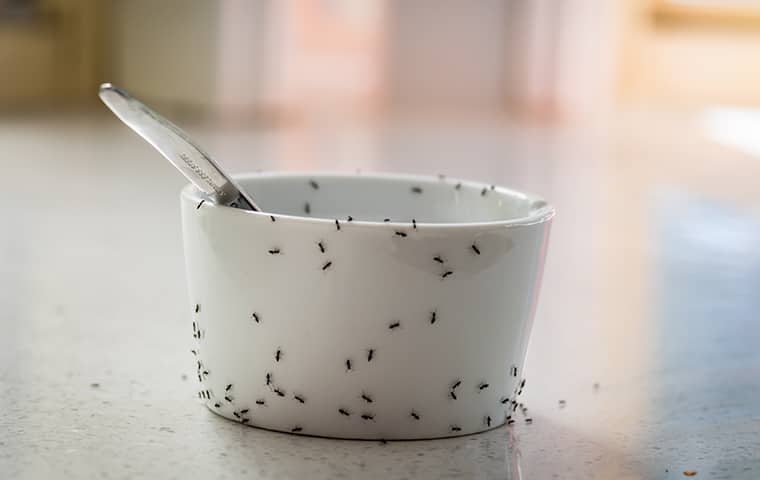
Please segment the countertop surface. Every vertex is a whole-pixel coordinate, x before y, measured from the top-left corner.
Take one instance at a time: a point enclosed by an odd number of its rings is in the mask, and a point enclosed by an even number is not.
[[[448,175],[502,184],[543,194],[557,209],[542,291],[527,361],[525,401],[532,424],[519,415],[516,425],[460,438],[407,442],[343,441],[295,436],[242,426],[213,415],[197,401],[182,250],[178,198],[184,179],[135,135],[107,115],[0,118],[0,162],[4,178],[0,200],[0,477],[12,479],[87,478],[257,478],[349,478],[676,479],[694,471],[699,479],[760,479],[760,159],[737,148],[712,142],[697,114],[638,113],[618,117],[613,125],[589,131],[521,125],[505,121],[431,124],[400,120],[379,125],[270,129],[187,126],[228,170],[376,170]]]

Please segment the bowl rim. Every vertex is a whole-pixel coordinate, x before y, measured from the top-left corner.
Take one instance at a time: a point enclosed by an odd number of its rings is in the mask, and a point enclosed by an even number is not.
[[[540,196],[505,187],[472,180],[459,179],[454,177],[382,172],[363,172],[359,173],[322,171],[268,171],[264,172],[248,172],[231,175],[236,183],[250,179],[291,177],[317,180],[331,178],[370,178],[389,181],[399,181],[425,183],[437,183],[444,182],[453,184],[460,183],[464,186],[474,187],[478,189],[486,188],[507,195],[524,198],[539,205],[529,215],[507,219],[475,222],[416,222],[416,228],[431,229],[458,229],[476,227],[518,227],[535,225],[551,221],[556,213],[555,208]],[[334,225],[336,219],[247,210],[207,202],[206,208],[217,209],[231,214],[290,220],[309,223]],[[389,222],[361,220],[350,221],[351,225],[376,228],[382,226],[408,227],[411,223],[394,221]],[[180,196],[194,203],[208,198],[192,184],[188,184],[180,191]],[[343,219],[341,226],[350,223]]]

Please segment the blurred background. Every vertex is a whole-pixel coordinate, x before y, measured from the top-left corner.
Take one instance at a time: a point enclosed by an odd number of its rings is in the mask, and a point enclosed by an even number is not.
[[[760,321],[760,248],[760,1],[743,0],[0,0],[0,165],[7,177],[0,195],[4,234],[0,234],[0,326],[0,378],[14,393],[6,398],[48,398],[40,385],[58,385],[55,393],[86,405],[92,399],[69,385],[97,380],[109,401],[103,421],[147,414],[118,400],[135,397],[160,406],[164,421],[185,425],[197,412],[173,410],[195,392],[176,372],[192,372],[192,361],[173,339],[188,324],[177,195],[185,180],[163,159],[114,117],[97,100],[97,85],[106,81],[121,86],[186,129],[228,170],[385,170],[469,178],[540,193],[558,208],[528,360],[528,399],[536,422],[520,431],[522,471],[537,479],[568,471],[571,478],[661,478],[662,472],[693,468],[719,479],[760,477]],[[36,464],[38,438],[55,422],[77,423],[80,413],[38,412],[39,428],[16,428],[17,470]],[[177,463],[212,475],[215,464],[176,447]],[[84,449],[72,457],[82,473],[103,463]],[[138,446],[132,449],[135,461],[164,461]],[[142,435],[137,426],[115,426],[126,439]],[[209,429],[204,416],[185,437]],[[557,399],[566,399],[569,407],[557,410]],[[72,433],[73,444],[87,441]]]
[[[323,0],[225,0],[221,1],[177,0],[154,2],[146,0],[1,0],[0,5],[0,105],[4,110],[94,105],[94,89],[104,78],[125,86],[147,100],[201,113],[233,118],[300,118],[324,110],[377,115],[400,110],[471,112],[494,114],[516,113],[547,121],[571,121],[633,105],[672,107],[722,104],[758,104],[760,93],[753,80],[760,70],[760,5],[751,0],[618,0],[606,3],[589,0],[484,0],[474,3],[453,0],[375,1]]]

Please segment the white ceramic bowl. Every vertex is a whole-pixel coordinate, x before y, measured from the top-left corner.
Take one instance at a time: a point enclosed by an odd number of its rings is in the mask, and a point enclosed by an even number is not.
[[[181,194],[184,243],[201,398],[212,411],[227,418],[258,427],[318,436],[364,439],[422,439],[468,434],[499,426],[510,416],[523,380],[521,374],[538,293],[553,209],[542,199],[503,188],[439,178],[392,175],[258,174],[237,177],[267,214],[211,205],[190,185]]]

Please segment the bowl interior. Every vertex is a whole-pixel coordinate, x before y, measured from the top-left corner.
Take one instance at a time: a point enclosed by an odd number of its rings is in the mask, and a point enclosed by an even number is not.
[[[382,222],[386,219],[395,222],[442,223],[456,223],[513,221],[528,222],[537,221],[550,213],[551,209],[541,198],[500,187],[477,183],[444,178],[381,174],[342,175],[336,174],[256,174],[237,176],[236,180],[242,188],[249,192],[266,213],[344,220],[350,215],[355,221]]]

